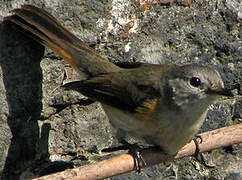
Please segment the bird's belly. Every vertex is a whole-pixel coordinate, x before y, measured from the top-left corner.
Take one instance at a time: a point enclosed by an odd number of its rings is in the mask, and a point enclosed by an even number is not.
[[[182,119],[178,116],[175,115],[167,117],[159,117],[152,122],[154,123],[143,121],[139,119],[129,112],[124,112],[114,107],[107,105],[103,104],[103,108],[109,119],[110,123],[114,128],[122,130],[136,138],[140,139],[144,139],[148,144],[152,144],[160,147],[169,154],[176,154],[179,149],[190,140],[192,139],[199,129],[202,124],[204,117],[201,117],[201,120],[197,120],[191,119],[189,124],[188,119]]]
[[[177,153],[181,147],[191,140],[197,131],[197,129],[189,127],[186,127],[183,129],[182,130],[175,127],[168,127],[159,131],[159,130],[154,134],[150,136],[146,137],[146,141],[150,143],[152,143],[159,146],[167,153],[172,155]]]
[[[126,111],[122,111],[117,108],[104,104],[102,104],[104,110],[109,119],[111,125],[116,129],[120,129],[126,133],[140,139],[141,138],[150,134],[151,131],[155,130],[153,126],[153,124],[147,124],[147,123],[142,121],[136,117],[135,116],[135,115],[130,112]]]
[[[156,132],[147,138],[146,139],[147,142],[155,144],[159,146],[165,151],[169,154],[176,154],[179,150],[183,146],[191,140],[198,131],[204,121],[206,113],[205,112],[198,118],[194,117],[190,119],[188,118],[181,119],[181,118],[175,115],[168,120],[166,126],[165,123],[160,125]]]

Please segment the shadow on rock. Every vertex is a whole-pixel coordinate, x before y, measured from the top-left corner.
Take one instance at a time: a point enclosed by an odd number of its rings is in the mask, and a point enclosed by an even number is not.
[[[39,129],[37,121],[40,115],[42,105],[41,101],[42,97],[42,74],[40,66],[40,61],[44,53],[44,47],[23,35],[18,29],[18,27],[5,20],[0,26],[0,64],[3,75],[3,85],[5,89],[9,112],[8,113],[7,122],[12,134],[11,142],[8,148],[8,153],[5,162],[5,166],[3,172],[2,179],[17,179],[19,173],[32,163],[36,155],[36,148],[39,138]]]
[[[7,116],[7,125],[10,129],[12,136],[7,138],[11,139],[11,143],[2,149],[8,149],[7,157],[2,157],[5,165],[4,168],[0,167],[0,172],[3,168],[2,179],[6,180],[13,179],[20,179],[24,176],[33,177],[37,175],[43,175],[60,171],[73,167],[73,163],[68,163],[61,161],[50,162],[49,158],[48,143],[50,127],[52,126],[48,123],[41,124],[41,133],[40,135],[38,122],[42,109],[42,72],[40,66],[40,61],[44,54],[44,47],[30,38],[25,36],[22,29],[8,21],[4,21],[0,26],[0,68],[2,69],[3,79],[3,84],[6,94],[6,99],[8,106],[8,112],[4,112]],[[0,137],[2,139],[7,137]]]

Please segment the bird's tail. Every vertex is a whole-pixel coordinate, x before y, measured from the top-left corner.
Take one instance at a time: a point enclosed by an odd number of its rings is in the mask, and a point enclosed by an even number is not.
[[[25,5],[18,9],[13,9],[14,15],[7,17],[7,21],[8,20],[18,25],[25,30],[25,32],[39,42],[49,47],[59,55],[69,62],[75,69],[81,73],[84,73],[88,76],[94,76],[100,74],[114,72],[119,70],[119,67],[110,62],[106,59],[102,57],[78,38],[61,25],[53,16],[46,11],[40,8],[30,5]]]

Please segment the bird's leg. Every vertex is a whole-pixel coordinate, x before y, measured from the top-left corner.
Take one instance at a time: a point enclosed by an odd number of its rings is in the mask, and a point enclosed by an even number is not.
[[[202,143],[203,140],[201,136],[197,135],[193,138],[193,142],[194,141],[196,147],[194,155],[198,160],[198,157],[200,150],[199,144]],[[200,139],[200,142],[197,140]]]
[[[141,171],[141,167],[146,166],[146,163],[142,155],[142,150],[146,149],[141,147],[137,144],[131,144],[127,142],[127,141],[123,139],[124,140],[119,141],[123,144],[129,149],[129,155],[130,153],[133,157],[135,162],[135,167],[136,171],[140,173]]]

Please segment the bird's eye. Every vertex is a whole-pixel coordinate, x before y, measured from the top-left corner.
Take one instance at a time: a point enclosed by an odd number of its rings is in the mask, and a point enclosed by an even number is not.
[[[195,87],[197,87],[201,85],[201,80],[197,77],[192,77],[190,80],[190,84]]]

